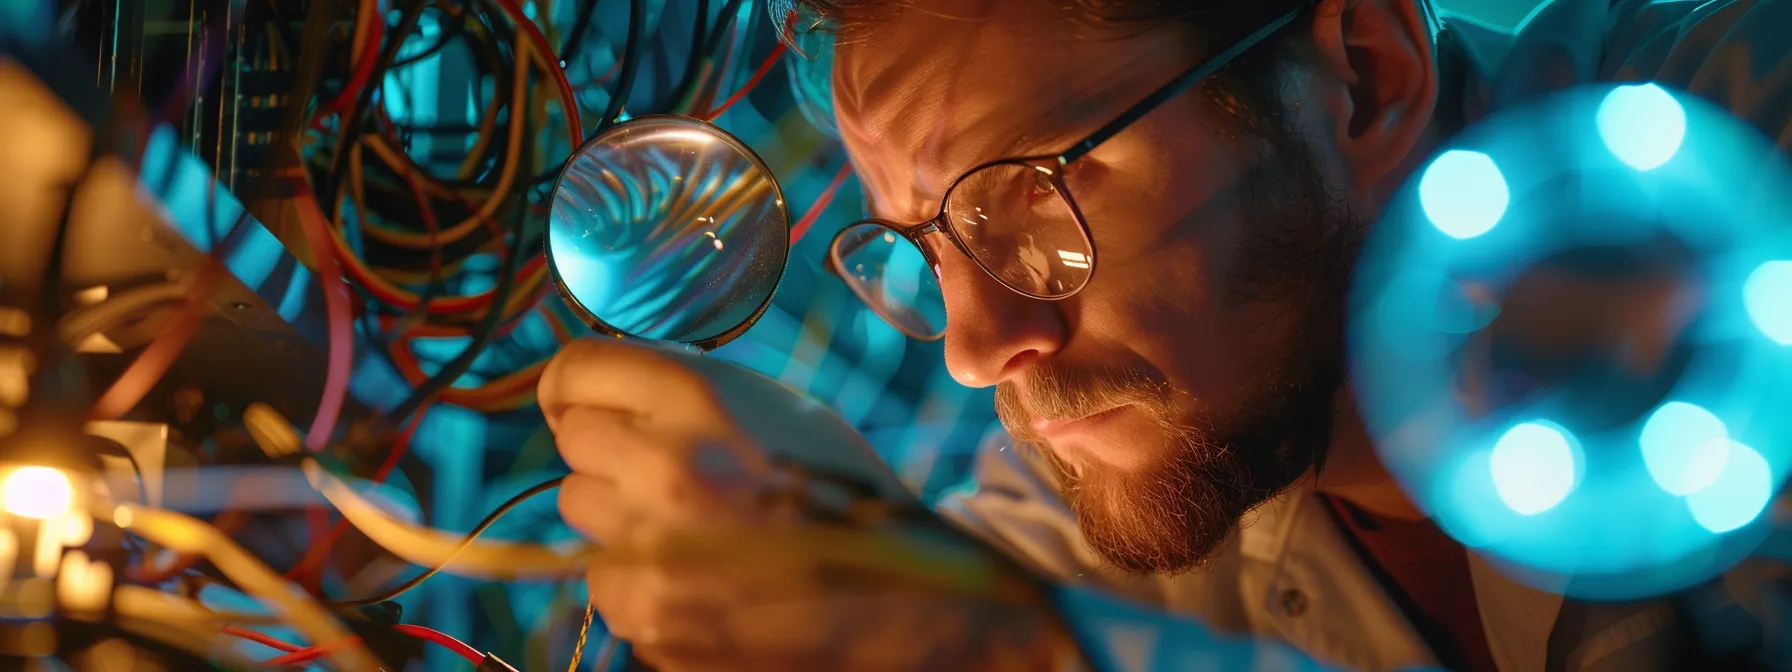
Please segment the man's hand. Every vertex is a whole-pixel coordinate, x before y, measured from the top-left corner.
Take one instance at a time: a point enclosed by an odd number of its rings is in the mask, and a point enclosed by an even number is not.
[[[607,547],[588,577],[592,602],[613,634],[634,644],[637,656],[663,670],[793,670],[1050,669],[1064,648],[1041,610],[1011,606],[1020,600],[989,600],[995,580],[973,578],[1003,565],[972,543],[893,521],[851,526],[819,524],[792,494],[804,487],[762,447],[772,441],[801,443],[802,453],[870,475],[866,451],[839,438],[837,417],[817,418],[815,404],[785,390],[719,372],[718,365],[615,340],[586,340],[567,347],[544,373],[538,396],[561,453],[573,472],[562,486],[558,505],[569,524]],[[752,413],[751,431],[735,420],[738,412]]]

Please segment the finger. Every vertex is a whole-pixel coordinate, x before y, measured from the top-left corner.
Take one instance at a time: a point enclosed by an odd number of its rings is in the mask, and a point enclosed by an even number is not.
[[[649,590],[649,580],[639,575],[645,573],[645,567],[621,567],[608,566],[594,569],[587,574],[588,599],[594,610],[601,618],[605,628],[616,637],[634,644],[640,644],[651,618],[644,605],[639,604],[644,599],[640,591]]]
[[[607,544],[626,537],[630,521],[636,514],[627,509],[614,483],[603,478],[577,473],[568,476],[561,486],[558,497],[558,505],[562,517],[569,526],[590,539]]]
[[[708,436],[735,427],[709,380],[670,353],[616,339],[584,339],[568,344],[552,360],[538,383],[538,400],[551,429],[557,432],[561,416],[570,408],[588,406],[613,409],[641,419],[645,425]]]
[[[623,471],[631,468],[633,462],[641,456],[653,457],[648,438],[624,413],[601,408],[585,406],[569,409],[562,414],[558,427],[553,430],[556,445],[563,459],[574,472],[600,476],[613,480]]]
[[[793,596],[783,596],[733,610],[728,630],[738,636],[753,656],[784,661],[787,670],[829,663],[839,670],[995,669],[979,663],[1016,658],[1029,660],[1025,652],[1040,646],[1033,633],[1038,616],[939,593],[890,588],[854,593],[792,591]],[[1036,664],[997,666],[1001,669],[1040,669]]]
[[[707,648],[670,645],[636,645],[632,650],[634,657],[647,664],[657,672],[806,672],[807,668],[784,661],[767,660],[765,655],[752,652],[741,654],[714,651]]]
[[[725,617],[731,605],[742,602],[741,583],[710,573],[651,565],[597,567],[587,577],[591,602],[609,629],[619,637],[641,646],[674,646],[684,650],[719,653],[728,648]]]
[[[596,477],[613,484],[626,507],[662,514],[672,520],[690,520],[695,516],[745,513],[775,479],[769,468],[743,462],[738,455],[743,451],[718,440],[698,440],[646,430],[618,413],[581,406],[564,412],[555,444],[574,473]]]

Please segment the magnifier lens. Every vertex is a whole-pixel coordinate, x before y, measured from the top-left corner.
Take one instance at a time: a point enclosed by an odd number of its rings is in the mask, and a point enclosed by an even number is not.
[[[760,159],[740,141],[708,123],[684,116],[650,116],[633,119],[599,134],[571,160],[556,184],[548,232],[548,256],[562,295],[595,329],[614,334],[714,348],[743,332],[763,312],[779,282],[788,253],[789,215],[775,179]]]

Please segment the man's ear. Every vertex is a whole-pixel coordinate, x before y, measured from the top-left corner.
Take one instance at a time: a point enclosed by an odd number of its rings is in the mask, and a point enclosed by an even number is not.
[[[1435,46],[1427,12],[1419,4],[1425,0],[1322,0],[1316,8],[1312,34],[1315,81],[1310,91],[1316,103],[1332,114],[1331,140],[1338,147],[1359,193],[1370,193],[1403,163],[1427,130],[1438,99],[1439,77],[1434,56]]]

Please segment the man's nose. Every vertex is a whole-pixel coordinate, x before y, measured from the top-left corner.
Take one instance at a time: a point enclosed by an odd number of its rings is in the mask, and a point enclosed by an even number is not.
[[[987,387],[1021,375],[1037,362],[1056,353],[1067,340],[1067,328],[1057,302],[1032,299],[1009,290],[948,243],[942,246],[940,279],[947,315],[945,358],[948,369],[958,382],[969,387]]]

